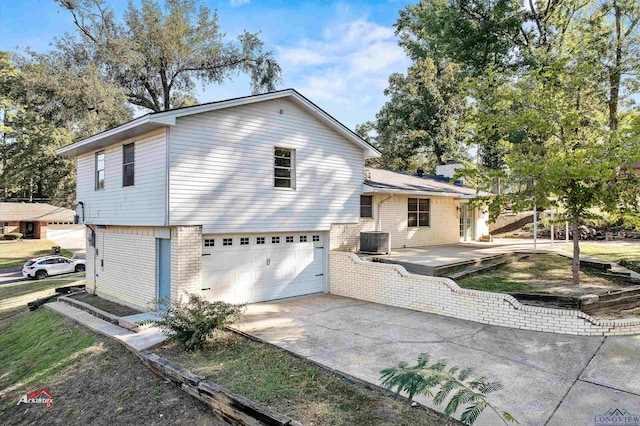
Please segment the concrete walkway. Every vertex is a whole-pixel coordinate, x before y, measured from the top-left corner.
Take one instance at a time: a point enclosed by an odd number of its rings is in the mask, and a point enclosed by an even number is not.
[[[535,251],[533,240],[521,239],[498,239],[493,242],[487,243],[477,242],[393,249],[390,255],[364,255],[363,258],[372,257],[391,260],[395,262],[412,264],[425,269],[422,273],[433,275],[433,268],[460,262],[469,261],[517,252],[532,253],[556,253],[572,259],[572,252],[565,249],[572,246],[572,242],[556,241],[552,245],[550,240],[538,240]],[[609,261],[592,256],[581,254],[580,259],[584,261],[595,261],[612,265],[612,271],[616,272],[629,273],[631,277],[640,278],[640,274]],[[640,253],[640,241],[616,241],[609,244],[637,247]],[[581,244],[608,244],[603,242],[593,241],[581,241]]]
[[[583,337],[526,331],[487,325],[325,294],[250,305],[238,329],[327,366],[371,383],[379,384],[380,371],[401,361],[414,363],[421,352],[429,353],[433,360],[446,359],[450,366],[471,367],[476,373],[501,382],[505,389],[492,395],[490,400],[516,417],[522,425],[559,425],[565,426],[594,425],[594,415],[601,415],[611,408],[625,408],[634,415],[640,412],[640,336],[616,337]],[[495,414],[486,411],[475,424],[491,426],[502,424]],[[418,398],[419,402],[434,407],[426,398]]]
[[[140,351],[145,350],[166,340],[166,336],[156,327],[147,328],[137,333],[132,332],[124,328],[120,327],[98,318],[86,312],[61,302],[46,303],[44,306],[79,323],[84,326],[96,332],[116,340],[123,344],[133,351]]]

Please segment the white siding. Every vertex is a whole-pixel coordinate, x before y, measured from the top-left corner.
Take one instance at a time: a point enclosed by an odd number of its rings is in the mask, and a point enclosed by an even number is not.
[[[170,225],[203,225],[203,233],[263,232],[329,230],[332,223],[356,223],[359,215],[359,199],[363,178],[363,151],[325,125],[291,100],[280,99],[179,118],[170,132]],[[279,190],[273,188],[273,146],[296,148],[296,190]]]
[[[85,223],[112,225],[164,225],[166,206],[166,132],[164,129],[135,138],[123,141],[105,148],[105,189],[95,190],[95,151],[79,156],[77,163],[77,200],[84,203]],[[135,142],[135,186],[122,187],[122,144]]]

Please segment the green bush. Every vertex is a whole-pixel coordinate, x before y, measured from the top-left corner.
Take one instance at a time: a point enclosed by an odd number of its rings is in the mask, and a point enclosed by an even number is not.
[[[171,301],[167,299],[161,299],[157,301],[159,319],[146,322],[160,327],[165,334],[169,336],[169,340],[175,341],[187,351],[202,350],[206,342],[217,330],[222,330],[238,320],[243,314],[246,305],[236,305],[218,301],[210,302],[195,294],[188,294],[187,301]]]
[[[4,239],[7,240],[17,240],[22,238],[24,234],[20,233],[9,233],[4,235]]]
[[[520,423],[509,413],[500,409],[488,401],[487,395],[502,389],[502,385],[498,382],[492,382],[484,377],[473,377],[471,368],[460,369],[457,365],[447,369],[447,362],[443,360],[430,364],[429,357],[426,353],[421,353],[415,366],[410,366],[405,362],[400,362],[397,367],[388,368],[381,371],[382,385],[391,390],[396,389],[396,393],[405,392],[411,402],[416,395],[422,394],[432,398],[434,404],[438,406],[449,400],[444,410],[444,414],[451,416],[456,413],[458,409],[464,408],[460,418],[461,422],[466,425],[473,425],[482,412],[487,408],[494,412],[506,426],[510,422],[518,424]],[[439,389],[435,394],[435,389]]]

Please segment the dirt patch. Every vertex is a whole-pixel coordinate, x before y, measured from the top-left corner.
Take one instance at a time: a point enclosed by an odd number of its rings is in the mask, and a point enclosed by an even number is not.
[[[20,389],[5,396],[4,402],[17,401],[23,393],[45,388],[54,396],[54,406],[49,408],[33,404],[9,405],[0,418],[0,425],[27,425],[38,424],[74,426],[128,424],[163,425],[185,424],[194,425],[221,425],[225,424],[213,416],[204,405],[196,401],[175,386],[162,380],[145,367],[135,356],[118,344],[100,336],[96,336],[97,343],[83,352],[73,365],[51,381],[39,383],[32,389]],[[65,324],[69,326],[78,326],[66,320]]]
[[[153,351],[230,390],[308,425],[401,425],[444,426],[461,424],[456,421],[433,411],[420,408],[413,408],[406,400],[373,390],[366,390],[331,374],[308,362],[270,345],[254,341],[230,332],[218,333],[203,352],[185,353],[175,344],[169,343]]]
[[[99,309],[120,317],[138,314],[141,312],[132,308],[118,304],[85,292],[70,297],[81,302],[86,303]]]

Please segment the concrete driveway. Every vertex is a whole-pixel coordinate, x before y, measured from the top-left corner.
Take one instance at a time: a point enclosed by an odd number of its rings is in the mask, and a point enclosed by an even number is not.
[[[505,389],[492,395],[490,400],[516,417],[522,425],[594,425],[594,416],[603,414],[611,408],[624,408],[635,415],[640,413],[640,337],[581,337],[519,330],[481,324],[326,294],[321,294],[250,305],[243,320],[238,326],[240,330],[325,365],[371,383],[379,384],[380,370],[395,365],[400,361],[414,363],[420,353],[429,353],[434,360],[445,359],[452,365],[474,368],[475,373],[501,382]],[[475,425],[497,425],[502,423],[495,414],[485,411]],[[418,398],[419,402],[434,407],[427,398]]]

